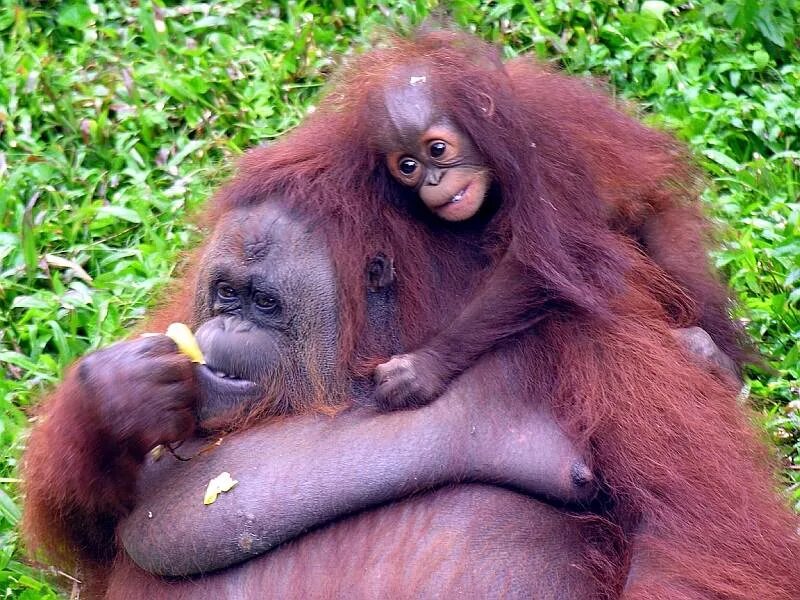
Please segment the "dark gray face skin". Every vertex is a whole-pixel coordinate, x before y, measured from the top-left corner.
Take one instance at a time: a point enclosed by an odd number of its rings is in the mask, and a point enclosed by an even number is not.
[[[333,377],[338,324],[335,283],[328,265],[330,260],[319,239],[273,204],[266,203],[259,207],[242,210],[228,218],[215,232],[211,246],[204,258],[204,268],[200,274],[194,312],[197,340],[207,364],[197,369],[201,393],[196,412],[201,423],[222,417],[230,411],[240,411],[274,392],[276,382],[291,394],[276,398],[275,414],[286,413],[298,407],[287,405],[287,397],[309,393],[307,386],[311,378],[306,367],[311,363],[329,382]]]

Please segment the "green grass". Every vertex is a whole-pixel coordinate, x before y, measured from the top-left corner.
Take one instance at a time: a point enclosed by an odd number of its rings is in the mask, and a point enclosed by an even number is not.
[[[176,4],[141,0],[135,8],[123,1],[21,2],[0,0],[0,370],[0,587],[8,598],[53,598],[51,583],[64,577],[43,573],[25,563],[15,531],[21,504],[15,477],[31,404],[77,356],[117,338],[141,316],[196,234],[184,219],[226,175],[231,159],[248,147],[277,136],[303,118],[338,57],[367,42],[382,26],[407,27],[428,15],[435,2],[403,0],[379,5],[344,1],[271,3],[237,0],[218,3]],[[742,312],[773,370],[749,373],[751,390],[769,436],[778,443],[786,466],[784,483],[796,507],[800,508],[800,208],[800,48],[798,44],[800,9],[794,0],[742,0],[681,2],[472,2],[456,0],[448,4],[457,22],[503,44],[509,54],[526,51],[554,60],[573,73],[591,73],[608,79],[623,96],[641,104],[651,122],[671,129],[691,145],[710,176],[705,201],[723,224],[724,248],[716,257],[742,298]]]

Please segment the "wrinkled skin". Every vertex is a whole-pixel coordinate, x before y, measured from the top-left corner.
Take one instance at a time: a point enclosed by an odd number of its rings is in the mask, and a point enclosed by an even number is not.
[[[260,417],[304,410],[313,397],[316,377],[325,378],[333,392],[337,327],[336,304],[329,291],[335,289],[330,269],[317,266],[326,264],[327,256],[323,248],[308,243],[309,234],[287,215],[275,210],[265,209],[254,211],[240,211],[228,217],[217,230],[203,259],[193,313],[193,325],[198,343],[204,354],[206,366],[196,369],[202,392],[197,409],[198,418],[205,424],[240,418],[257,406]],[[271,399],[271,405],[264,411],[264,397]],[[298,270],[305,275],[297,277]]]
[[[177,348],[174,342],[165,336],[149,336],[108,346],[84,358],[77,369],[77,376],[89,401],[82,408],[92,412],[97,421],[105,424],[104,430],[110,435],[109,441],[128,450],[136,457],[141,457],[154,446],[188,437],[193,433],[195,426],[194,408],[198,393],[193,365],[185,355],[176,352]],[[148,411],[136,411],[144,399],[148,404]],[[120,388],[119,381],[126,381],[129,385]]]

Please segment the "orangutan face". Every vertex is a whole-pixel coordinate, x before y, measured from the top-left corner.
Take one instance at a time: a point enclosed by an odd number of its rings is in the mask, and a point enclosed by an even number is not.
[[[402,184],[415,189],[426,207],[437,216],[448,221],[463,221],[471,218],[479,211],[485,199],[491,180],[485,160],[469,137],[448,120],[434,104],[432,91],[426,75],[409,75],[401,79],[401,83],[386,90],[384,99],[390,125],[387,142],[387,165],[393,177]]]

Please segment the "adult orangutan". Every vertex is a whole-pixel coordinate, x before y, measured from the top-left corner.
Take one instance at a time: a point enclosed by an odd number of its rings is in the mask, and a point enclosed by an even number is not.
[[[413,364],[413,380],[438,382],[415,398],[435,396],[441,385],[492,348],[503,348],[506,373],[522,397],[547,401],[579,447],[585,448],[610,497],[609,518],[624,531],[631,568],[624,593],[632,597],[791,597],[800,579],[795,567],[799,551],[795,519],[778,500],[766,455],[735,401],[735,388],[691,364],[670,333],[670,327],[703,323],[726,351],[741,358],[736,330],[722,309],[698,310],[695,304],[709,298],[712,307],[724,304],[725,290],[710,275],[699,241],[688,258],[673,255],[657,239],[699,235],[703,223],[692,206],[684,207],[672,186],[684,183],[687,168],[681,154],[658,147],[667,139],[622,116],[596,93],[523,59],[502,66],[493,49],[464,34],[435,32],[397,40],[356,60],[310,118],[278,144],[248,153],[236,178],[217,196],[216,209],[221,216],[237,207],[254,206],[278,192],[311,221],[329,229],[342,313],[354,320],[341,330],[340,347],[351,369],[368,371],[380,353],[363,341],[363,261],[382,250],[396,264],[401,346],[422,349],[424,361]],[[426,106],[426,96],[407,95],[421,114],[443,110],[457,130],[465,133],[491,168],[495,185],[472,218],[461,221],[445,221],[421,206],[414,191],[393,179],[381,149],[387,127],[386,94],[396,73],[416,73],[419,66],[436,104]],[[652,205],[676,207],[653,234],[638,231]],[[630,236],[637,231],[655,259],[681,281],[677,283]]]
[[[114,345],[81,359],[46,405],[42,421],[33,431],[25,458],[26,493],[25,530],[31,542],[61,564],[81,566],[88,597],[135,598],[224,597],[228,595],[317,597],[327,589],[363,589],[380,596],[397,586],[436,594],[468,589],[485,592],[535,590],[546,596],[591,597],[595,588],[586,569],[580,571],[582,539],[593,527],[521,494],[482,486],[440,492],[347,521],[294,547],[224,572],[189,582],[167,582],[137,569],[116,542],[118,522],[132,510],[143,520],[124,530],[130,554],[152,570],[185,575],[242,561],[327,520],[453,482],[498,482],[561,504],[587,502],[596,491],[590,471],[544,407],[519,402],[514,389],[495,375],[504,368],[499,358],[486,357],[432,410],[382,416],[350,412],[333,422],[327,417],[282,422],[246,432],[215,450],[185,463],[165,458],[154,464],[136,492],[146,453],[157,444],[186,441],[195,432],[195,415],[202,430],[258,421],[282,411],[306,412],[312,400],[338,399],[347,384],[334,353],[339,326],[334,275],[323,236],[272,202],[232,211],[221,220],[185,288],[192,291],[191,303],[182,295],[162,318],[187,320],[194,327],[207,364],[194,368],[166,336],[143,337]],[[311,556],[331,556],[343,537],[369,553],[394,552],[414,570],[413,579],[386,577],[387,562],[356,570],[357,552],[322,565]],[[288,471],[306,473],[304,490],[292,485],[291,502],[285,502],[280,473],[252,469],[252,458],[287,453],[292,456]],[[234,472],[240,485],[214,506],[202,506],[202,489],[218,467]],[[193,515],[210,551],[197,554],[194,541],[184,557],[180,540],[169,540],[169,529]],[[454,527],[468,528],[453,548],[462,566],[430,565],[430,553],[443,543],[442,535]],[[374,325],[393,328],[391,307],[374,314]],[[215,526],[216,518],[231,519],[224,531],[202,529],[203,519]],[[309,453],[309,434],[326,440],[322,452]],[[483,419],[483,394],[491,395],[493,419]],[[494,578],[476,577],[472,569],[493,568]],[[420,522],[437,522],[440,529],[419,533]],[[414,545],[396,537],[399,530],[413,534]],[[357,584],[340,571],[348,563]],[[225,540],[232,544],[215,550],[209,545]],[[539,547],[541,554],[531,555],[529,546]],[[156,317],[149,327],[163,328]],[[319,577],[340,577],[336,584]],[[357,442],[372,439],[368,449]],[[179,451],[192,452],[191,442]]]

